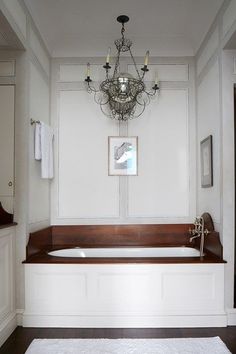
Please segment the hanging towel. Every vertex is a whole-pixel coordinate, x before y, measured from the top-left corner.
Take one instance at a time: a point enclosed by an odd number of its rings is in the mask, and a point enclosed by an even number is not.
[[[44,178],[48,179],[52,179],[54,175],[53,172],[53,136],[54,136],[52,128],[42,122],[36,124],[35,131],[35,159],[37,160],[41,160],[41,177]]]
[[[42,122],[41,123],[41,177],[44,178],[49,178],[49,179],[53,178],[53,136],[54,136],[52,128]]]
[[[41,160],[42,155],[41,152],[41,123],[36,123],[35,126],[35,151],[34,149],[35,153],[35,159],[37,160]]]

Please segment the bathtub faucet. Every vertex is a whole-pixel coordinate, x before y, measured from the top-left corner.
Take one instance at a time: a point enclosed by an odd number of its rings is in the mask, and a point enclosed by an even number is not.
[[[189,232],[189,234],[193,236],[191,237],[190,238],[190,242],[191,242],[195,239],[200,237],[200,257],[203,257],[204,244],[205,236],[209,234],[210,233],[206,228],[205,230],[204,219],[203,217],[196,217],[195,221],[194,222],[194,227],[192,230],[190,227]]]

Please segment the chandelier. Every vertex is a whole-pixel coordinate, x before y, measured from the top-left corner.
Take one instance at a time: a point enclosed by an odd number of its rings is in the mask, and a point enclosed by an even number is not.
[[[144,64],[139,73],[139,71],[131,50],[132,42],[124,36],[125,29],[124,26],[129,20],[128,16],[122,15],[117,17],[117,21],[122,24],[121,33],[122,37],[114,42],[117,50],[117,54],[115,60],[113,74],[110,74],[111,67],[110,64],[110,60],[111,48],[108,49],[106,64],[102,67],[105,69],[106,75],[105,80],[102,82],[97,90],[92,84],[92,80],[90,76],[90,63],[87,64],[87,76],[85,80],[88,93],[94,93],[95,101],[100,105],[102,112],[110,118],[120,121],[126,121],[133,118],[138,117],[144,112],[146,106],[150,103],[150,99],[155,96],[159,89],[158,79],[156,74],[155,82],[152,88],[148,92],[144,80],[145,75],[148,71],[149,51],[146,52]],[[120,55],[125,52],[129,52],[131,58],[136,72],[136,77],[128,73],[125,73],[120,70]]]

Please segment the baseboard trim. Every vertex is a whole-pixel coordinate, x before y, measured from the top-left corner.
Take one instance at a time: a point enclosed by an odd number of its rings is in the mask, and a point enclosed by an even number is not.
[[[7,317],[0,325],[0,348],[8,338],[10,336],[17,326],[17,317],[16,312],[15,312],[11,314],[7,316]]]
[[[234,309],[228,309],[227,312],[228,325],[231,326],[236,326],[236,308]]]
[[[221,315],[191,316],[90,316],[46,315],[34,315],[25,313],[23,316],[23,327],[46,327],[91,328],[157,328],[202,327],[227,327],[227,317],[225,314]]]
[[[17,326],[22,326],[23,321],[23,317],[24,309],[17,309],[16,312]]]

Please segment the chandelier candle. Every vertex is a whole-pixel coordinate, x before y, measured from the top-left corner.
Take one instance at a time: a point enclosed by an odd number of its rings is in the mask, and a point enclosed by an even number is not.
[[[88,62],[87,67],[87,77],[90,77],[90,64]]]
[[[106,64],[109,64],[110,60],[111,49],[109,46],[106,60]]]
[[[105,80],[101,82],[99,88],[97,89],[91,85],[90,70],[89,63],[87,66],[87,77],[85,81],[87,85],[87,89],[89,93],[94,93],[95,100],[100,106],[102,112],[110,118],[121,121],[125,121],[139,116],[142,114],[150,100],[156,94],[159,89],[158,85],[156,82],[150,91],[147,90],[144,81],[144,77],[148,69],[147,67],[149,59],[149,51],[146,52],[144,66],[139,73],[138,69],[133,55],[131,51],[132,42],[124,36],[125,29],[124,25],[129,21],[129,17],[125,15],[117,16],[117,21],[122,24],[121,33],[121,38],[114,41],[117,50],[117,54],[115,59],[114,70],[110,76],[110,73],[111,66],[109,65],[110,61],[111,48],[109,47],[106,59],[106,63],[103,67],[105,70]],[[125,52],[129,52],[131,58],[133,63],[136,74],[136,77],[127,72],[120,72],[120,55]]]
[[[149,61],[149,51],[147,51],[146,54],[144,64],[144,66],[147,66]]]

